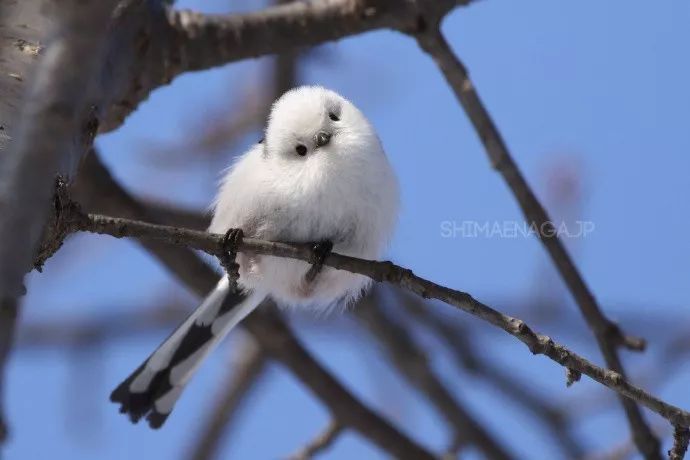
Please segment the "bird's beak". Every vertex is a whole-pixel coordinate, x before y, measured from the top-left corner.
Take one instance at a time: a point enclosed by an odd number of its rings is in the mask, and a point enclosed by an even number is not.
[[[330,141],[332,134],[327,132],[322,131],[318,133],[317,133],[315,137],[316,146],[321,147],[327,145]]]

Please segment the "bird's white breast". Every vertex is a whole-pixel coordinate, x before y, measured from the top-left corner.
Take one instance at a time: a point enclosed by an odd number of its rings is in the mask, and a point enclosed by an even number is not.
[[[333,242],[335,252],[370,259],[379,258],[389,239],[397,216],[398,188],[395,177],[383,152],[357,152],[349,156],[333,158],[315,156],[297,165],[265,158],[259,145],[238,161],[226,177],[217,202],[215,215],[210,231],[220,234],[234,227],[243,228],[248,235],[264,239],[291,242],[316,242],[329,239]],[[266,290],[282,305],[329,307],[341,300],[347,301],[358,296],[369,280],[362,276],[325,267],[314,283],[305,286],[304,277],[310,266],[305,262],[268,256],[255,256],[240,253],[238,260],[240,267],[240,284],[247,288],[260,288]]]

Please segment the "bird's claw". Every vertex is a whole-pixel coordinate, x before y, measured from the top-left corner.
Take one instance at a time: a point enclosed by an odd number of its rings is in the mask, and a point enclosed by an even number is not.
[[[329,240],[325,240],[320,242],[315,243],[312,248],[312,256],[309,263],[313,264],[305,275],[305,281],[309,284],[313,282],[322,269],[325,260],[331,252],[333,247],[333,242]]]
[[[243,238],[243,231],[239,228],[230,228],[225,234],[221,242],[221,250],[219,259],[228,276],[231,286],[231,288],[236,289],[239,276],[239,265],[236,260],[237,254],[237,249]]]

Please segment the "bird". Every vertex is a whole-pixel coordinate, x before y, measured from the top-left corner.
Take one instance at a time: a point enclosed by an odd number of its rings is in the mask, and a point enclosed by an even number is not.
[[[354,104],[334,91],[318,86],[303,86],[289,90],[272,104],[263,138],[235,160],[225,173],[212,206],[213,215],[208,232],[237,238],[244,236],[273,241],[314,244],[317,259],[323,260],[331,250],[341,254],[367,259],[379,259],[390,242],[398,217],[400,196],[398,180],[373,125]],[[365,276],[293,259],[239,252],[236,256],[236,278],[224,275],[195,311],[127,378],[116,387],[109,397],[134,424],[144,417],[152,429],[160,428],[166,421],[191,377],[204,359],[232,329],[267,298],[272,298],[279,306],[301,308],[320,313],[352,306],[372,282]]]

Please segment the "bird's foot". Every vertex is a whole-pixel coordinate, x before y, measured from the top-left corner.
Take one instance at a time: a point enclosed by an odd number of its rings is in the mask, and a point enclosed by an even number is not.
[[[230,282],[231,289],[235,290],[237,287],[237,281],[239,278],[239,265],[236,260],[237,256],[237,249],[242,241],[243,237],[243,231],[239,228],[230,228],[225,234],[221,242],[221,249],[219,257],[220,262],[226,272]]]
[[[332,251],[333,245],[332,241],[328,240],[324,240],[313,245],[312,250],[312,256],[310,262],[312,265],[305,275],[304,280],[307,284],[311,284],[322,270],[324,261]]]

